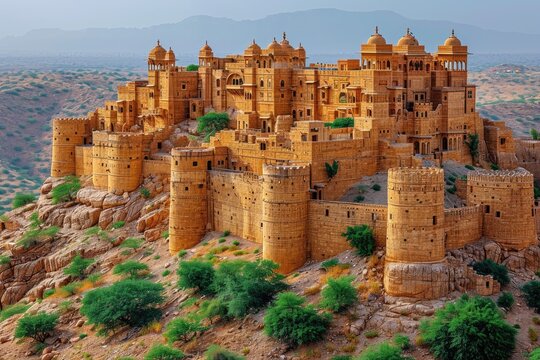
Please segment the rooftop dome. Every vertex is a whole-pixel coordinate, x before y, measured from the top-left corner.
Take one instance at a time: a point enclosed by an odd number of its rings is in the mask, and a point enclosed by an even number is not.
[[[154,59],[154,60],[158,59],[162,59],[164,58],[166,54],[166,50],[160,45],[160,41],[158,39],[156,45],[150,52],[148,56],[149,59]]]
[[[211,56],[213,55],[213,51],[211,47],[209,46],[207,41],[206,41],[204,46],[202,47],[201,48],[199,52],[199,56],[206,56],[210,55]]]
[[[170,47],[165,56],[165,60],[174,62],[175,60],[175,54],[172,49]]]
[[[290,44],[286,37],[286,33],[284,31],[283,33],[283,38],[280,44],[283,50],[287,50],[291,51],[295,49],[290,45]]]
[[[444,46],[461,46],[461,42],[455,35],[454,30],[452,30],[451,36],[447,38],[444,44]]]
[[[378,25],[375,29],[375,33],[367,40],[367,44],[370,45],[386,45],[386,41],[383,36],[379,34],[378,27]]]
[[[408,29],[407,27],[407,32],[404,36],[400,38],[397,44],[399,46],[419,45],[418,41],[410,31],[409,27]]]
[[[267,50],[272,50],[276,51],[277,50],[281,50],[281,46],[276,40],[276,38],[274,38],[272,42],[268,45]]]
[[[301,43],[300,43],[298,48],[295,49],[299,54],[300,55],[304,57],[305,57],[306,53],[306,52],[304,48]]]
[[[255,39],[253,39],[253,41],[244,52],[246,54],[259,54],[261,53],[261,49],[259,45],[255,42]]]

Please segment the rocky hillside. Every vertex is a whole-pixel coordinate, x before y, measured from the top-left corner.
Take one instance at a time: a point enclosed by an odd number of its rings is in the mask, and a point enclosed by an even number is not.
[[[197,311],[207,297],[177,287],[176,268],[182,259],[204,258],[218,264],[234,259],[256,260],[261,258],[262,246],[227,234],[211,233],[196,246],[178,257],[169,255],[167,238],[169,194],[167,180],[157,177],[147,179],[143,185],[148,191],[137,191],[118,196],[94,189],[83,178],[83,186],[72,201],[53,204],[52,190],[63,181],[49,179],[41,186],[39,201],[7,213],[0,220],[0,359],[32,358],[39,359],[118,359],[124,356],[142,359],[152,345],[165,342],[163,334],[166,326],[172,319]],[[413,344],[417,338],[420,319],[430,316],[447,301],[459,296],[461,292],[455,291],[446,299],[410,302],[386,296],[383,291],[382,278],[385,255],[384,249],[378,249],[371,257],[361,258],[350,250],[337,257],[339,265],[324,269],[320,263],[312,262],[285,278],[290,290],[307,298],[308,303],[318,304],[328,278],[351,274],[360,302],[343,312],[334,314],[330,329],[321,342],[292,348],[265,335],[263,328],[264,309],[237,320],[222,320],[207,324],[208,329],[189,341],[174,344],[192,359],[203,359],[203,354],[210,344],[218,344],[251,359],[330,359],[337,354],[358,354],[368,345],[393,338],[398,332],[409,336]],[[112,271],[114,266],[130,259],[148,265],[148,280],[164,285],[166,301],[160,306],[163,314],[160,320],[141,328],[121,328],[107,336],[98,336],[96,330],[80,312],[82,298],[92,289],[111,285],[121,278]],[[517,304],[505,316],[510,323],[519,324],[518,347],[513,359],[523,359],[523,353],[537,345],[529,339],[528,328],[540,332],[539,320],[525,304],[518,288],[524,282],[534,278],[534,273],[526,268],[539,268],[540,250],[537,246],[519,253],[508,253],[492,242],[481,242],[465,249],[448,253],[449,263],[458,266],[489,258],[504,264],[510,269],[511,282],[504,290],[514,293]],[[59,324],[41,348],[31,341],[14,339],[14,329],[23,312],[30,314],[43,311],[60,313]],[[77,255],[94,260],[87,269],[83,280],[65,274],[64,270]],[[428,350],[419,342],[406,354],[418,359],[433,359]],[[465,284],[456,284],[457,291]]]

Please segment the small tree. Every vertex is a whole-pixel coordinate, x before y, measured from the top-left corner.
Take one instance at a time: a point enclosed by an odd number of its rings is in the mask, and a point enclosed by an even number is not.
[[[143,360],[180,360],[184,358],[184,355],[182,351],[175,349],[165,345],[159,344],[154,344],[145,356]]]
[[[132,249],[134,250],[140,248],[144,240],[139,238],[135,238],[129,237],[131,238],[126,238],[120,245],[119,247],[121,248]]]
[[[164,301],[163,292],[163,286],[146,280],[137,280],[129,279],[114,283],[112,286],[95,289],[90,291],[84,296],[80,312],[88,318],[90,324],[102,326],[101,333],[105,333],[118,327],[126,325],[131,326],[143,326],[157,319],[161,316],[161,312],[156,306],[160,304]]]
[[[350,245],[357,249],[357,254],[361,256],[368,256],[372,255],[375,249],[375,241],[372,229],[368,225],[364,224],[362,225],[348,226],[346,232],[341,235],[346,238]]]
[[[540,281],[534,280],[528,282],[522,286],[521,290],[528,306],[535,309],[537,313],[540,312]]]
[[[73,200],[76,196],[77,192],[80,190],[81,186],[79,178],[75,176],[67,176],[64,183],[59,185],[52,189],[51,195],[53,204],[56,204]]]
[[[513,305],[515,301],[513,296],[512,293],[508,292],[503,292],[499,297],[497,300],[497,305],[502,308],[505,309],[510,310]]]
[[[15,338],[24,338],[28,337],[33,339],[38,342],[42,343],[50,334],[54,329],[58,321],[59,315],[55,313],[48,314],[44,312],[41,312],[35,315],[24,315],[18,322],[14,333]]]
[[[529,354],[528,359],[529,360],[540,360],[540,348],[536,348]]]
[[[326,123],[325,126],[333,128],[340,128],[353,127],[354,125],[354,119],[350,117],[345,117],[347,118],[337,118],[332,122]]]
[[[223,300],[217,299],[213,299],[203,302],[200,306],[199,312],[202,317],[208,319],[212,323],[215,318],[223,318],[227,317],[228,311],[227,304],[222,301]]]
[[[81,279],[85,277],[85,271],[95,260],[91,258],[85,259],[78,253],[72,260],[70,264],[63,270],[64,274],[77,278]]]
[[[246,358],[245,357],[234,353],[227,350],[215,344],[212,344],[207,350],[204,354],[206,360],[243,360]]]
[[[369,346],[361,353],[357,360],[414,360],[414,358],[408,357],[403,356],[399,347],[391,345],[386,342],[381,343]]]
[[[475,133],[476,134],[468,134],[468,139],[466,143],[469,148],[470,153],[475,163],[477,159],[479,154],[479,135]]]
[[[304,306],[305,299],[291,292],[286,292],[278,295],[277,299],[273,305],[268,309],[264,318],[264,330],[267,335],[278,339],[287,343],[292,346],[319,341],[326,332],[331,320],[330,314],[318,314],[311,305]]]
[[[149,269],[148,265],[134,260],[128,260],[124,262],[117,265],[113,268],[113,274],[122,276],[133,279],[140,278],[144,276],[144,275],[148,273]]]
[[[169,322],[165,331],[164,335],[168,342],[171,344],[177,341],[187,342],[193,339],[198,333],[206,331],[208,327],[202,326],[200,320],[185,318],[176,318]]]
[[[199,66],[195,64],[191,64],[186,67],[186,71],[198,71]]]
[[[16,193],[12,202],[12,206],[14,210],[15,209],[36,201],[36,197],[34,194],[28,193]]]
[[[490,275],[501,284],[501,286],[507,285],[510,281],[507,268],[504,265],[495,263],[492,259],[486,259],[484,261],[473,263],[473,268],[478,274],[485,275]]]
[[[353,276],[344,276],[336,279],[328,278],[328,285],[323,290],[321,296],[322,296],[321,307],[328,309],[334,312],[338,312],[343,310],[358,301],[357,291],[352,285]]]
[[[180,261],[177,273],[179,277],[178,286],[183,289],[195,288],[202,293],[213,293],[211,286],[215,275],[215,271],[211,263],[206,261],[196,260]]]
[[[465,295],[455,302],[448,303],[436,312],[433,319],[422,321],[420,327],[420,332],[423,339],[429,346],[435,358],[442,360],[452,360],[456,359],[471,360],[490,360],[494,359],[503,360],[510,359],[515,348],[517,330],[503,319],[500,312],[493,301],[487,298],[476,297],[471,298]]]
[[[328,178],[331,179],[337,175],[339,169],[339,165],[338,161],[334,160],[332,164],[327,163],[326,161],[325,166]]]
[[[538,131],[534,128],[530,130],[530,134],[531,134],[533,140],[538,140],[540,139],[540,135]]]
[[[197,128],[197,132],[204,135],[206,141],[208,141],[210,137],[214,135],[218,132],[228,127],[229,123],[229,117],[227,113],[218,113],[212,112],[198,118],[197,119],[198,124]]]

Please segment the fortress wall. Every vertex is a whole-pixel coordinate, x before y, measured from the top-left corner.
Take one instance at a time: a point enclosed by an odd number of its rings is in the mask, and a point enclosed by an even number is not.
[[[262,243],[262,187],[260,179],[256,174],[250,173],[244,173],[229,171],[214,170],[209,172],[209,182],[210,186],[209,191],[210,212],[212,227],[215,231],[224,231],[229,230],[233,234],[258,243]]]
[[[118,133],[116,134],[109,134],[107,157],[109,167],[108,186],[108,191],[112,193],[121,194],[127,191],[133,191],[142,183],[142,133]]]
[[[76,174],[76,146],[85,144],[90,138],[90,123],[88,118],[57,118],[52,120],[53,134],[52,149],[51,172],[51,176],[55,177],[59,177]]]
[[[384,171],[390,168],[395,167],[411,167],[415,165],[413,162],[413,143],[399,143],[391,144],[387,141],[381,140],[383,141],[379,141],[379,152],[378,171]]]
[[[373,229],[376,241],[378,246],[385,246],[386,241],[387,209],[386,205],[375,205],[351,203],[328,201],[310,200],[309,205],[308,238],[308,246],[311,259],[320,260],[329,258],[349,249],[350,247],[345,239],[341,234],[345,232],[348,226],[367,224]]]
[[[81,146],[76,146],[75,150],[76,158],[76,176],[92,175],[93,163],[93,159],[92,152],[93,150],[91,145]]]
[[[92,179],[94,187],[99,189],[104,190],[108,188],[108,158],[107,154],[108,144],[108,133],[104,131],[93,131],[93,138],[92,155],[93,159],[92,168]]]
[[[540,141],[536,140],[526,139],[516,139],[515,143],[517,160],[518,165],[524,168],[529,171],[533,174],[535,180],[540,180]]]
[[[537,242],[533,192],[533,175],[524,169],[520,168],[514,170],[488,171],[484,170],[469,172],[467,180],[467,205],[483,205],[483,235],[499,243],[507,249],[521,250]]]
[[[170,178],[171,170],[171,156],[165,156],[159,159],[145,160],[144,159],[142,165],[142,169],[143,177],[146,177],[154,175],[160,175],[165,178]]]
[[[479,206],[472,206],[468,207],[451,209],[445,209],[445,215],[444,219],[446,239],[446,249],[450,250],[462,248],[467,245],[478,241],[482,236],[482,208]]]

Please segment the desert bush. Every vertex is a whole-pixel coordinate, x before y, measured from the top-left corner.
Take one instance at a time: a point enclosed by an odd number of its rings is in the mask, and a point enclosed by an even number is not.
[[[510,281],[507,268],[504,265],[495,263],[492,259],[486,259],[484,261],[473,263],[473,268],[478,274],[485,275],[490,275],[501,284],[501,286],[507,285]]]
[[[162,238],[167,239],[169,238],[169,230],[166,230],[162,232],[161,235]]]
[[[335,266],[339,265],[339,259],[335,258],[330,259],[326,260],[321,263],[321,268],[326,269],[328,269]]]
[[[497,300],[497,305],[502,308],[509,310],[511,308],[515,301],[513,296],[512,293],[508,292],[503,292],[499,297]]]
[[[0,323],[9,318],[15,315],[25,313],[30,307],[31,306],[23,303],[17,303],[19,304],[15,304],[5,307],[4,309],[0,310]]]
[[[21,246],[26,249],[27,249],[39,243],[39,241],[52,238],[58,233],[60,229],[56,226],[52,226],[44,229],[38,228],[31,228],[24,233],[17,243],[17,245]]]
[[[139,192],[143,198],[147,199],[150,198],[151,194],[150,190],[145,187],[142,187],[139,191]]]
[[[254,262],[250,262],[241,260],[234,260],[221,263],[216,272],[214,281],[212,287],[217,296],[227,307],[229,316],[234,317],[241,317],[245,315],[250,311],[259,309],[267,305],[273,298],[275,294],[286,289],[287,285],[283,281],[283,275],[276,273],[278,265],[270,260],[258,260]]]
[[[165,345],[159,344],[154,344],[150,349],[146,355],[145,354],[144,360],[180,360],[184,358],[184,355],[182,351],[173,348]]]
[[[214,280],[215,274],[215,270],[210,262],[198,260],[194,259],[195,260],[180,261],[177,273],[179,278],[178,285],[181,289],[195,288],[200,292],[206,294],[213,293],[211,286]]]
[[[231,234],[230,230],[226,230],[224,231],[222,236],[225,237],[229,236]]]
[[[134,260],[128,260],[116,265],[113,269],[113,274],[122,276],[133,279],[145,277],[144,276],[148,273],[149,269],[148,265]]]
[[[206,301],[201,304],[199,310],[199,314],[204,318],[208,319],[212,323],[215,318],[226,318],[228,311],[227,306],[224,302],[219,299],[212,299]]]
[[[52,199],[53,204],[56,204],[73,200],[76,196],[77,192],[80,190],[81,186],[79,178],[75,176],[65,176],[65,182],[53,188],[51,193]]]
[[[240,244],[241,243],[237,240],[235,240],[231,243],[235,246],[239,246]]]
[[[120,245],[119,247],[121,248],[132,249],[134,250],[140,248],[144,240],[139,238],[135,238],[129,237],[131,238],[126,238]]]
[[[63,270],[64,274],[80,279],[84,278],[86,269],[95,261],[93,258],[89,258],[85,259],[78,253],[72,260],[70,264]]]
[[[178,257],[182,258],[183,257],[187,254],[187,250],[180,250],[178,253]]]
[[[218,238],[218,243],[223,243],[227,240],[224,238],[220,238],[219,240]]]
[[[179,341],[187,342],[193,339],[199,333],[206,331],[207,327],[203,326],[199,320],[191,318],[176,318],[171,320],[167,326],[164,335],[167,340],[169,344],[173,344],[174,342]]]
[[[403,356],[399,347],[391,345],[386,342],[381,343],[369,346],[361,353],[357,360],[415,360],[412,358]]]
[[[401,334],[396,334],[393,339],[393,343],[397,346],[402,350],[408,350],[412,348],[411,340],[408,336]]]
[[[325,127],[336,128],[340,128],[353,127],[354,125],[354,119],[350,117],[345,117],[347,118],[336,118],[333,122],[329,122],[325,123]]]
[[[529,327],[528,332],[528,336],[531,343],[536,343],[538,339],[538,335],[537,331],[533,328]]]
[[[112,229],[119,229],[125,226],[125,221],[116,221],[118,222],[114,222],[111,226]]]
[[[198,123],[197,128],[197,132],[203,135],[205,142],[208,142],[210,137],[214,135],[218,132],[228,127],[229,123],[229,117],[227,113],[220,113],[210,112],[196,119]]]
[[[369,330],[364,333],[364,336],[369,339],[375,338],[379,336],[379,332],[377,330],[371,329],[373,330]]]
[[[49,313],[41,312],[35,315],[24,315],[18,322],[14,334],[15,338],[31,338],[38,342],[42,343],[50,334],[55,328],[58,321],[59,315],[55,313],[47,314]]]
[[[329,278],[327,285],[322,291],[321,295],[322,299],[320,306],[335,312],[342,311],[358,301],[358,297],[356,289],[352,285],[353,276],[344,276],[336,279]]]
[[[536,312],[540,312],[540,281],[533,280],[528,282],[521,287],[522,292],[526,302],[529,307],[534,308]]]
[[[361,256],[369,256],[374,253],[375,247],[375,240],[372,229],[368,225],[364,224],[362,225],[348,226],[346,232],[341,235],[346,238],[350,245],[357,249],[357,254]]]
[[[540,347],[535,349],[529,354],[528,359],[531,360],[540,360]]]
[[[267,335],[287,343],[292,346],[319,341],[323,337],[327,330],[332,317],[328,314],[318,314],[316,310],[310,305],[304,306],[305,299],[291,292],[286,292],[279,294],[274,304],[267,310],[264,319],[264,330]]]
[[[336,160],[334,160],[331,164],[327,162],[325,163],[325,167],[328,178],[331,179],[337,175],[339,168],[339,162]]]
[[[118,327],[123,325],[134,326],[143,326],[161,317],[161,311],[156,307],[164,301],[163,292],[163,286],[146,280],[138,280],[128,279],[115,283],[111,286],[95,289],[90,291],[84,296],[80,312],[87,317],[89,323],[97,325],[101,327],[100,332],[105,333]]]
[[[197,71],[199,67],[199,66],[195,64],[191,64],[186,67],[186,71]]]
[[[379,184],[375,184],[370,188],[373,189],[375,191],[379,191],[381,190],[381,186]]]
[[[0,255],[0,266],[3,265],[9,264],[11,261],[11,257],[6,255],[2,255],[4,254]]]
[[[206,360],[243,360],[246,358],[245,357],[234,353],[227,350],[215,344],[212,344],[207,350],[204,354]]]
[[[163,271],[161,275],[163,276],[161,277],[165,277],[167,276],[172,272],[168,269],[167,269]]]
[[[422,321],[420,327],[421,335],[435,357],[441,360],[449,360],[458,359],[469,360],[510,359],[515,347],[517,330],[506,322],[502,317],[494,302],[487,298],[476,297],[470,298],[465,295],[456,301],[447,304],[436,312],[434,318]]]
[[[36,201],[36,197],[34,194],[28,193],[16,193],[12,202],[12,206],[14,210],[15,209]]]

